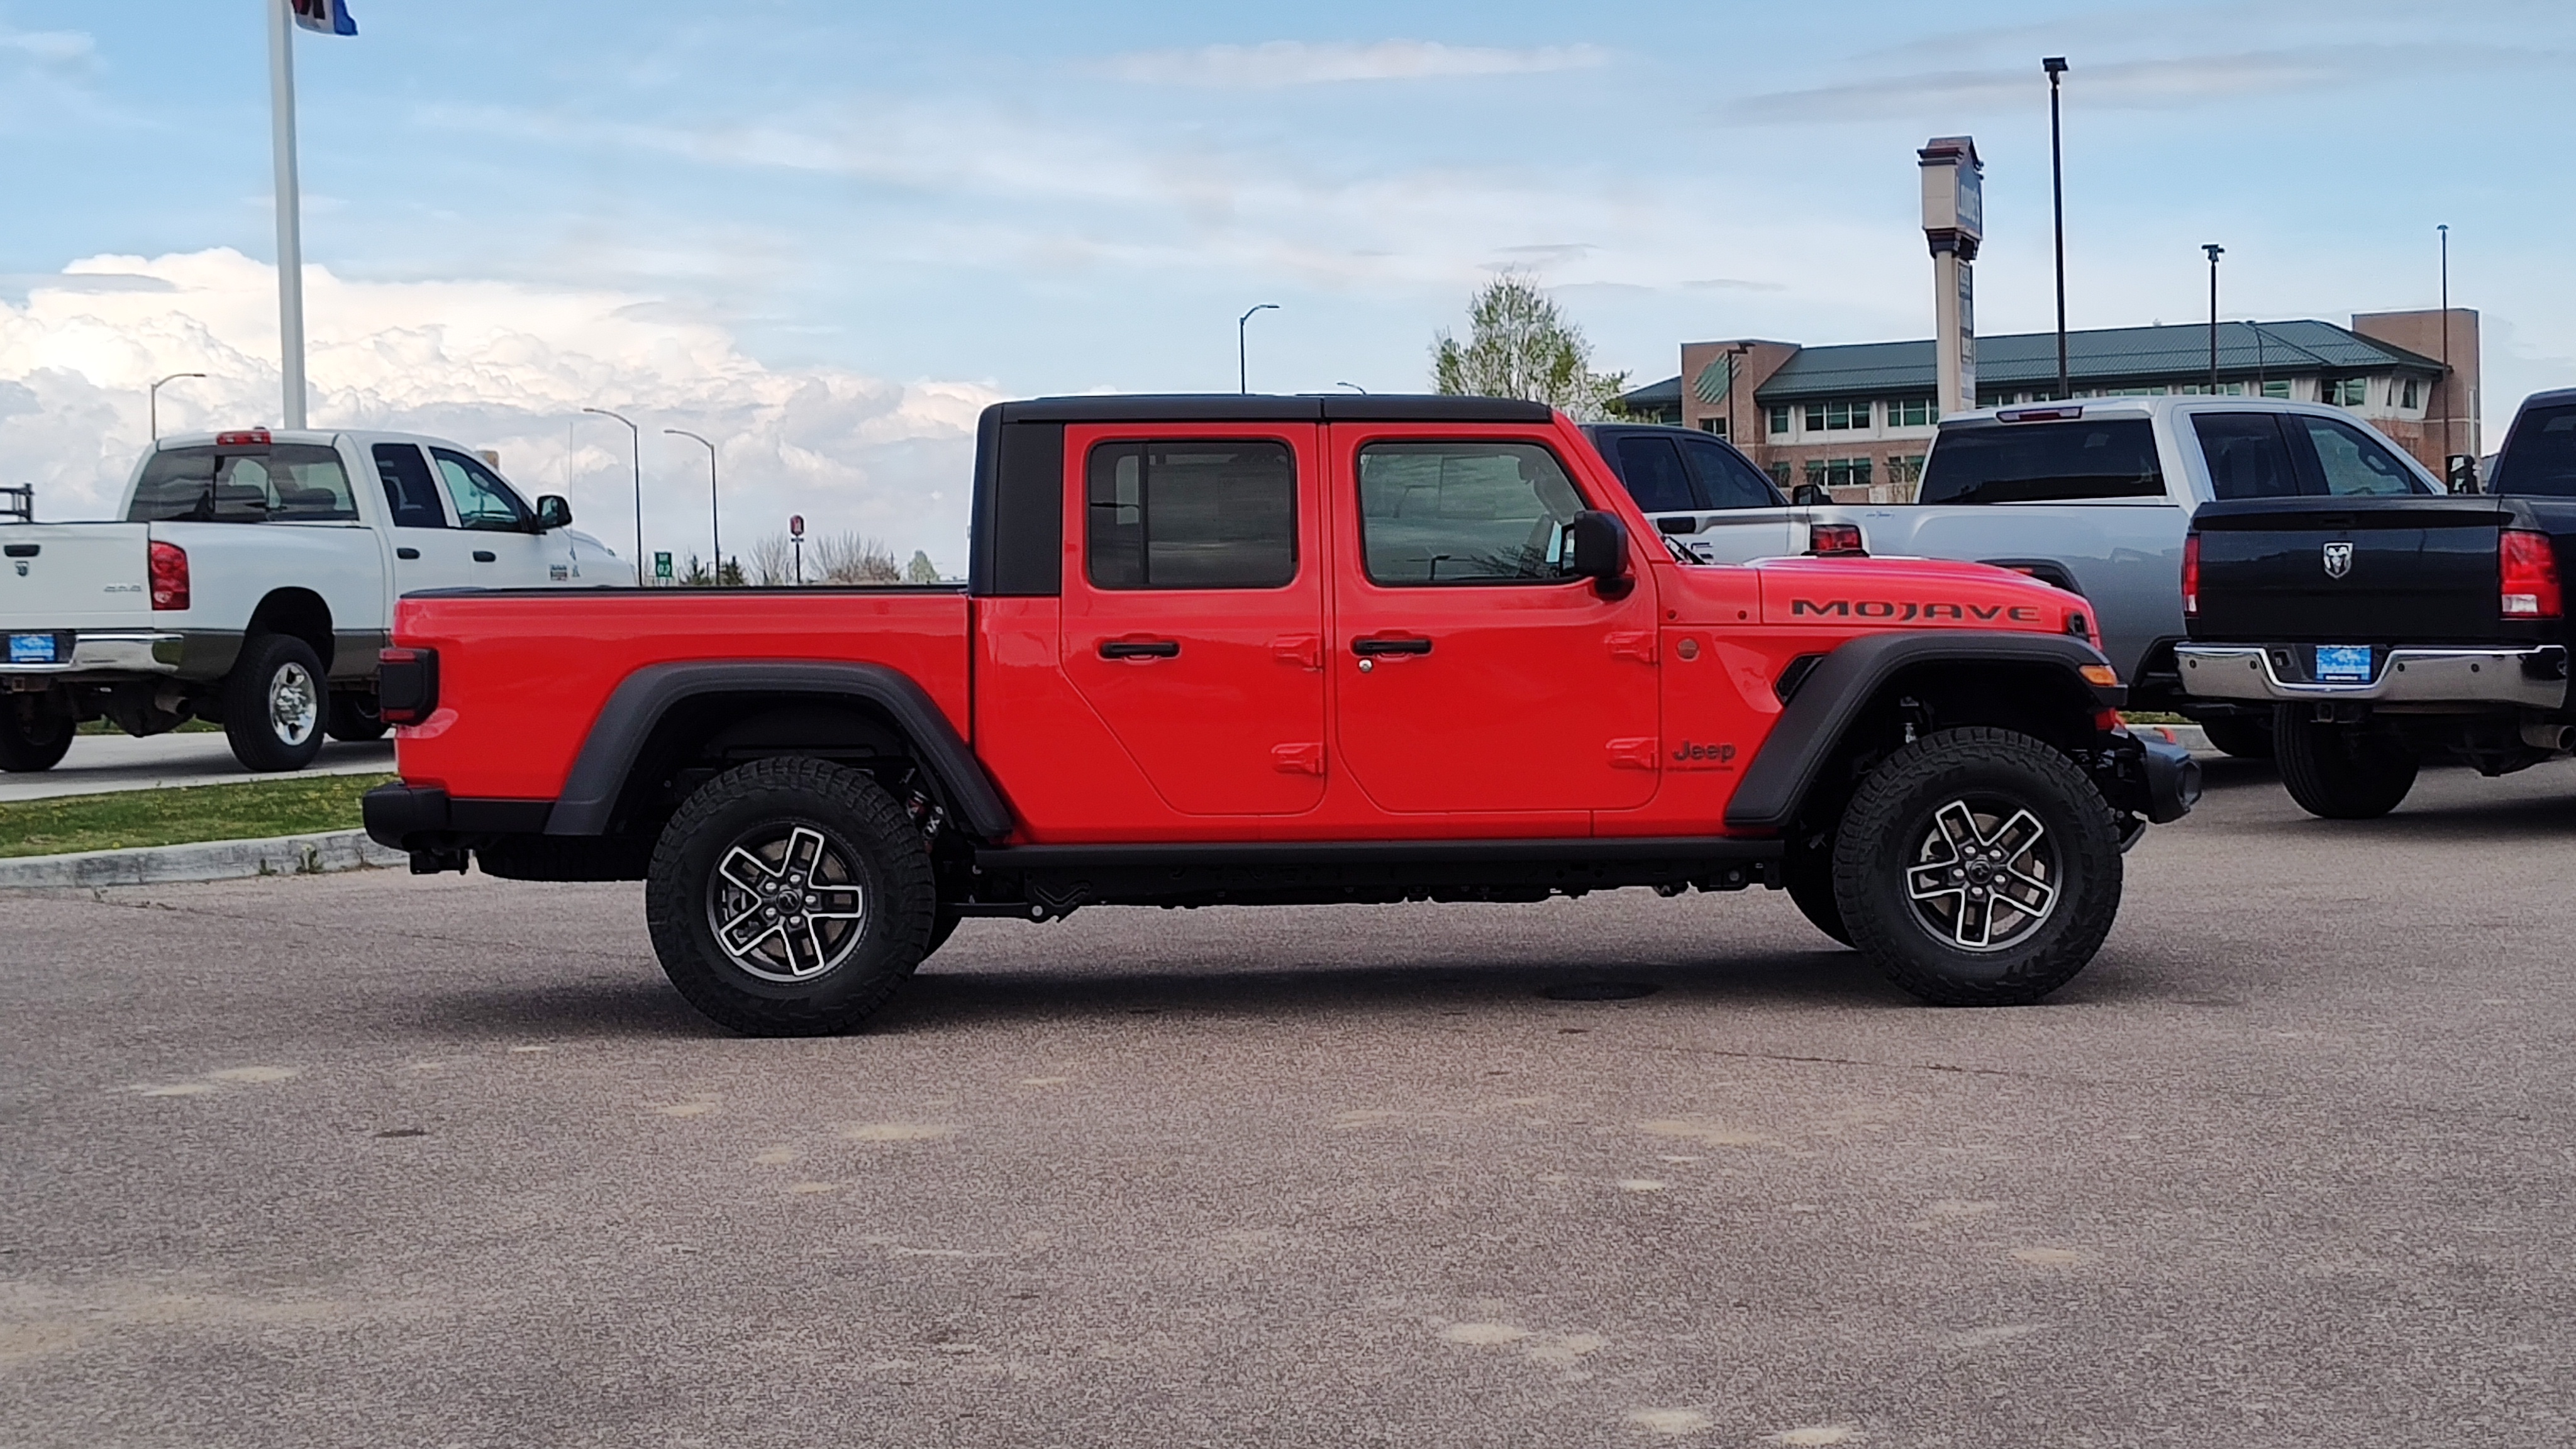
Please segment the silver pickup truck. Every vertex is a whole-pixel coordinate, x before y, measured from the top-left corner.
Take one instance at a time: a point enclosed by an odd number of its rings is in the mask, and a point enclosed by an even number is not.
[[[2216,746],[2236,755],[2271,754],[2270,708],[2184,694],[2174,652],[2186,633],[2180,583],[2184,543],[2194,511],[2205,501],[2243,496],[2262,484],[2233,476],[2245,452],[2231,443],[2257,414],[2266,435],[2278,430],[2309,458],[2404,470],[2430,492],[2442,488],[2401,449],[2349,414],[2325,405],[2221,396],[2169,396],[2078,400],[1982,410],[1943,420],[1929,452],[1916,504],[1792,503],[1773,490],[1757,503],[1748,489],[1682,498],[1662,474],[1661,434],[1677,449],[1696,436],[1671,428],[1610,424],[1587,428],[1596,445],[1664,533],[1703,563],[1732,563],[1811,548],[1817,526],[1856,526],[1870,554],[1972,560],[2011,568],[2082,595],[2093,604],[2104,651],[2129,685],[2133,709],[2179,712],[2202,723]],[[1715,467],[1684,469],[1693,480]]]

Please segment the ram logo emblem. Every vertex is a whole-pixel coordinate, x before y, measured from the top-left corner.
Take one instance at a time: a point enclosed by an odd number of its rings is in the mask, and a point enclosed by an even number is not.
[[[2353,544],[2349,542],[2329,542],[2324,545],[2322,561],[2325,574],[2332,579],[2342,579],[2350,573],[2353,560]]]

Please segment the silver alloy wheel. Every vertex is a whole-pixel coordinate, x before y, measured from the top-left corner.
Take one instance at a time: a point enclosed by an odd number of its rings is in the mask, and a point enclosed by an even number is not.
[[[320,693],[312,674],[300,663],[290,661],[281,665],[272,675],[268,690],[269,724],[280,742],[290,747],[302,746],[319,726],[321,716]]]
[[[753,832],[727,850],[708,880],[707,916],[718,946],[734,966],[762,980],[801,984],[842,965],[864,936],[865,901],[857,870],[845,855],[812,826],[781,824]]]
[[[1937,809],[1907,871],[1906,884],[1918,924],[1952,948],[1981,953],[2005,950],[2020,944],[2048,920],[2062,892],[2062,874],[2056,848],[2044,825],[2029,811],[2007,800],[1959,799]]]

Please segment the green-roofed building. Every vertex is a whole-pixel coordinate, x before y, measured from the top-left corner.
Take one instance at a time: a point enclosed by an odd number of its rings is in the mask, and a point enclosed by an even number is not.
[[[1683,344],[1680,374],[1623,395],[1621,405],[1631,416],[1697,428],[1726,436],[1785,485],[1819,482],[1851,501],[1908,501],[1938,420],[1933,340],[1808,347],[1777,341],[1745,339]],[[2454,308],[2446,319],[2440,310],[2360,314],[2346,327],[2315,320],[2220,323],[2215,392],[2326,403],[2346,407],[2401,444],[2441,476],[2445,455],[2478,453],[2478,313]],[[2069,391],[2074,398],[2211,393],[2210,328],[2187,324],[2075,331],[2067,335]],[[2036,333],[1978,337],[1975,344],[1978,401],[1981,408],[2057,400],[2056,335]]]

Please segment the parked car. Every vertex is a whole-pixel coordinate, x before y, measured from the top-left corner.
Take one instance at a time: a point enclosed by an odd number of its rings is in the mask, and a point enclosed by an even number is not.
[[[2336,438],[2333,447],[2404,455],[2363,422],[2325,405],[2245,398],[2185,396],[2083,400],[1983,410],[1943,420],[1929,449],[1917,502],[1909,504],[1776,504],[1718,514],[1649,507],[1647,513],[1705,562],[1731,562],[1808,548],[1815,527],[1859,528],[1861,545],[1874,554],[1977,560],[2011,568],[2085,596],[2096,611],[2105,652],[2119,669],[2135,709],[2182,712],[2205,726],[2214,744],[2236,755],[2270,754],[2270,710],[2187,693],[2175,668],[2174,647],[2186,634],[2179,583],[2181,551],[2194,508],[2224,493],[2205,455],[2198,418],[2272,416],[2314,420],[2292,424],[2298,438]]]
[[[2491,496],[2442,496],[2404,456],[2326,436],[2308,440],[2237,421],[2204,442],[2222,460],[2228,486],[2196,515],[2182,577],[2192,641],[2179,651],[2184,681],[2196,696],[2274,709],[2282,781],[2309,813],[2336,820],[2379,817],[2403,802],[2424,760],[2456,760],[2492,777],[2567,756],[2576,742],[2576,710],[2570,710],[2564,580],[2576,557],[2576,389],[2536,394],[2524,402],[2490,471]]]
[[[2196,789],[2188,756],[2129,735],[2082,599],[2004,571],[1931,560],[1789,559],[1718,569],[1676,563],[1573,424],[1536,403],[1381,397],[1063,398],[997,405],[982,415],[968,587],[763,593],[429,594],[403,600],[382,684],[403,780],[366,796],[367,829],[423,869],[542,879],[642,879],[655,951],[680,992],[715,1021],[750,1034],[830,1032],[860,1023],[969,914],[1046,921],[1096,906],[1539,899],[1631,885],[1677,892],[1784,885],[1810,917],[1927,1001],[1988,1004],[2036,1001],[2084,967],[2113,923],[2125,843],[2188,808]]]
[[[195,717],[222,722],[236,757],[254,771],[295,770],[311,762],[328,736],[351,741],[384,733],[376,707],[377,664],[397,596],[410,590],[465,587],[567,587],[617,578],[613,553],[572,529],[568,502],[549,495],[532,507],[483,459],[444,439],[389,433],[278,432],[253,429],[164,439],[137,461],[113,522],[0,524],[0,627],[9,648],[0,683],[0,770],[44,770],[61,761],[80,722],[104,717],[132,736],[159,734]]]
[[[1591,423],[1582,430],[1636,503],[1657,528],[1702,562],[1739,562],[1798,554],[1808,547],[1804,510],[1795,510],[1771,478],[1724,440],[1697,430],[1654,424]]]

